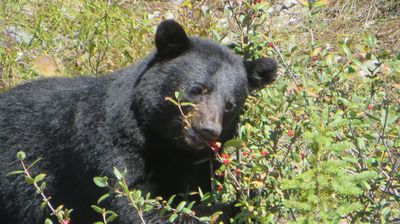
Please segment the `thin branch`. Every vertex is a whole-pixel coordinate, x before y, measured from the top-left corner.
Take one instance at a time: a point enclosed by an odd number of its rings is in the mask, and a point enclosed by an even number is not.
[[[286,69],[286,73],[288,73],[290,77],[294,82],[297,87],[299,86],[299,84],[295,78],[295,76],[291,71],[288,65],[283,58],[282,54],[280,52],[279,48],[273,43],[271,43],[275,52],[278,54],[280,62],[281,62]]]

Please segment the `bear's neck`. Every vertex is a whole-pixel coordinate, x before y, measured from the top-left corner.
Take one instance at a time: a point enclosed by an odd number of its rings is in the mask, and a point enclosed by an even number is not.
[[[146,168],[147,172],[150,174],[150,182],[158,187],[153,193],[161,196],[165,199],[167,199],[171,196],[183,193],[187,196],[190,192],[197,191],[199,186],[204,192],[208,192],[210,189],[210,171],[208,159],[209,155],[204,153],[198,153],[191,151],[183,151],[174,147],[174,145],[160,139],[150,139],[147,145],[145,154]]]

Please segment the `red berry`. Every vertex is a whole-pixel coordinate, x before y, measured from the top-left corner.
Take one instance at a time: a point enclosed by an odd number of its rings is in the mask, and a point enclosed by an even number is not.
[[[318,61],[316,60],[318,59],[317,56],[312,56],[311,59],[312,62]]]
[[[288,134],[289,137],[293,137],[293,135],[294,135],[292,130],[290,129],[289,129],[287,134]]]
[[[229,157],[230,156],[224,153],[220,153],[222,154],[220,156],[225,159],[228,159]]]
[[[223,159],[223,163],[226,165],[228,165],[230,162],[230,160],[228,159]]]
[[[269,152],[267,151],[262,151],[261,154],[263,156],[268,156],[269,154]]]
[[[368,110],[372,110],[373,109],[373,105],[369,104],[367,108]]]
[[[208,144],[212,151],[217,152],[218,152],[218,151],[221,147],[221,143],[216,141],[210,141]]]
[[[223,191],[222,190],[222,186],[220,185],[218,185],[216,190],[219,192]]]
[[[266,45],[269,47],[274,48],[274,44],[271,42],[270,42]]]
[[[245,157],[249,154],[246,152],[242,152],[242,156]]]

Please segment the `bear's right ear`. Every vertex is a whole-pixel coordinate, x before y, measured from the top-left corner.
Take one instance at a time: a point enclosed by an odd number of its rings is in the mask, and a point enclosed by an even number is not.
[[[180,24],[173,20],[163,20],[159,25],[156,31],[155,42],[157,50],[157,55],[162,57],[171,58],[178,56],[182,53],[188,48],[189,44],[189,39],[184,30]]]
[[[271,83],[276,79],[277,75],[277,70],[278,66],[276,61],[274,59],[270,58],[260,58],[255,60],[251,61],[244,60],[244,65],[247,71],[247,76],[250,89],[251,90],[256,90],[262,88],[266,85]]]

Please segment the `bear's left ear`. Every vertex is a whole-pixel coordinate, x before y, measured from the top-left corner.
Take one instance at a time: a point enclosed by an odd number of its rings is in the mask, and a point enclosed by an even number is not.
[[[273,82],[276,79],[277,75],[277,67],[278,67],[277,63],[274,59],[270,58],[260,58],[255,60],[251,61],[244,60],[244,65],[246,69],[247,73],[248,81],[250,90],[256,90],[261,88],[268,84]]]
[[[157,50],[157,55],[162,57],[171,58],[178,56],[182,53],[188,48],[189,44],[189,39],[184,30],[180,24],[173,20],[163,20],[158,26],[156,32],[155,38],[155,42]]]

